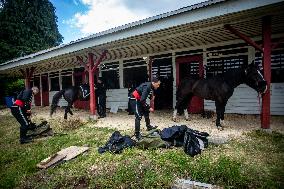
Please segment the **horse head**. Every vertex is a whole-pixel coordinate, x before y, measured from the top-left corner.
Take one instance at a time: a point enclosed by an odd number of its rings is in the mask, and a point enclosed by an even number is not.
[[[252,63],[245,68],[245,83],[252,88],[257,91],[257,92],[262,94],[266,92],[267,88],[267,83],[264,78],[263,75],[260,70],[258,64],[254,63],[254,60]]]

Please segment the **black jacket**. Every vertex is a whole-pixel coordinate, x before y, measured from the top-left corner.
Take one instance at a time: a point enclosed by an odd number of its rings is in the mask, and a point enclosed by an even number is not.
[[[95,93],[96,91],[96,96],[106,96],[106,89],[103,83],[97,83]]]
[[[148,96],[150,100],[152,97],[153,90],[152,87],[152,83],[150,82],[146,82],[141,84],[136,88],[137,93],[138,92],[141,97],[140,102],[143,104],[141,105],[148,106],[150,105],[147,105],[146,100]]]
[[[17,100],[20,100],[24,102],[24,107],[29,110],[30,108],[31,110],[31,105],[33,94],[32,95],[32,90],[30,89],[25,89],[21,91],[17,97]]]

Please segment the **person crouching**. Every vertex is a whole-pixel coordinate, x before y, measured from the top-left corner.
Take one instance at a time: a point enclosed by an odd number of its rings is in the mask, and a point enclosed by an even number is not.
[[[30,125],[31,123],[28,117],[30,117],[31,113],[31,104],[33,96],[37,94],[39,91],[40,90],[36,87],[32,87],[31,89],[25,89],[20,92],[15,101],[13,105],[10,109],[12,114],[20,124],[20,143],[22,144],[32,142],[32,139],[29,137],[27,137],[27,130],[33,126]]]

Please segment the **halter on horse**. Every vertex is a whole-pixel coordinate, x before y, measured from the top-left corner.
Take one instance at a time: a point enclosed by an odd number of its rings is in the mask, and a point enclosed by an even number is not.
[[[216,111],[217,117],[216,121],[216,125],[218,129],[222,129],[221,123],[219,119],[224,120],[225,107],[229,98],[233,95],[234,89],[241,84],[245,83],[246,84],[258,92],[262,94],[266,92],[267,88],[267,84],[257,65],[254,62],[249,65],[245,67],[235,69],[231,69],[222,75],[218,75],[207,79],[203,79],[185,78],[181,83],[178,88],[176,95],[177,101],[176,106],[174,110],[173,116],[173,120],[176,121],[177,111],[184,110],[186,118],[188,120],[187,107],[190,102],[193,96],[197,96],[206,99],[215,101]]]
[[[64,89],[58,92],[53,96],[50,113],[50,117],[54,113],[57,107],[59,100],[62,96],[62,94],[64,98],[68,103],[67,107],[65,107],[65,110],[64,119],[67,119],[67,113],[71,113],[69,114],[73,115],[71,108],[73,104],[76,100],[86,101],[89,100],[90,92],[90,88],[88,84],[82,84],[84,85],[77,86],[73,86],[67,89]]]

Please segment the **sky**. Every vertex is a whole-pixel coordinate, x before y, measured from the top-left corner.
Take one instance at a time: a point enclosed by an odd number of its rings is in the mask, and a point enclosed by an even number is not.
[[[65,44],[87,36],[119,26],[143,19],[177,9],[205,1],[206,0],[50,0],[56,9],[56,15],[58,18],[57,22],[59,31],[64,38],[63,44]]]

